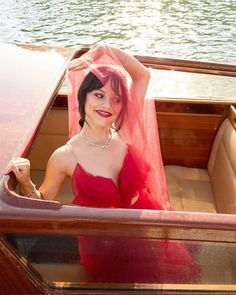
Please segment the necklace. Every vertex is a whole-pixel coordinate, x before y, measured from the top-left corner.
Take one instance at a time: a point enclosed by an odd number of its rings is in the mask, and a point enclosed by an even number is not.
[[[107,143],[103,144],[97,144],[87,139],[83,134],[79,133],[79,137],[87,144],[94,147],[98,147],[103,149],[107,149],[110,145],[112,141],[112,135],[110,131],[109,133],[109,137]]]

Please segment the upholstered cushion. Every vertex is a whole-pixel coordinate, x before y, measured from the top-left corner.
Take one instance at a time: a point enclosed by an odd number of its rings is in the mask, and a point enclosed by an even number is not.
[[[204,169],[190,168],[180,166],[170,165],[166,165],[165,168],[166,177],[167,181],[168,191],[171,203],[176,210],[183,211],[209,212],[216,212],[216,209],[208,171]]]
[[[236,213],[236,132],[228,119],[225,119],[217,132],[211,152],[208,164],[208,170],[182,167],[183,166],[166,166],[165,168],[169,195],[172,203],[176,210],[207,212],[232,213]]]
[[[47,162],[53,152],[59,147],[65,144],[68,140],[68,116],[67,111],[62,109],[63,110],[51,110],[39,134],[34,143],[33,149],[31,151],[29,157],[31,164],[32,169],[39,170],[45,170]]]
[[[218,131],[213,145],[210,157],[208,164],[208,169],[212,184],[213,191],[216,203],[217,211],[223,213],[236,213],[236,132],[228,119],[225,119]]]

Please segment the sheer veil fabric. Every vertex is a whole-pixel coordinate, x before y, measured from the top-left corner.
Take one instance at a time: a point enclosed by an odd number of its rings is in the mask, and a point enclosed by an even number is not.
[[[119,189],[115,190],[118,201],[116,203],[109,190],[107,195],[103,189],[107,183],[102,184],[101,179],[92,178],[91,186],[87,185],[91,180],[86,173],[78,174],[78,181],[85,190],[79,194],[75,193],[75,197],[80,196],[74,204],[89,206],[94,204],[89,198],[93,198],[97,201],[95,207],[101,202],[101,207],[109,207],[110,201],[118,207],[123,208],[163,210],[172,210],[168,197],[164,171],[161,154],[159,140],[154,101],[140,97],[135,97],[134,83],[128,73],[119,61],[113,49],[107,46],[96,45],[80,58],[73,60],[68,68],[67,76],[69,91],[68,99],[69,117],[69,133],[71,137],[80,131],[79,119],[78,90],[87,74],[92,71],[105,87],[109,87],[109,74],[113,72],[122,80],[126,90],[121,92],[128,97],[128,101],[122,100],[125,107],[124,118],[119,132],[128,146],[137,157],[127,153],[130,157],[126,158],[126,167],[122,170],[125,176],[120,178]],[[123,282],[131,283],[140,282],[157,283],[187,283],[198,280],[199,270],[191,255],[196,251],[181,241],[157,240],[142,240],[123,237],[89,236],[80,236],[78,246],[82,264],[91,276],[95,282]],[[130,189],[129,180],[134,184],[134,189],[138,189],[139,184],[145,189],[141,190],[137,201],[131,206],[129,196]],[[120,201],[122,197],[127,198],[129,202],[123,206]],[[138,177],[140,170],[145,177]],[[132,166],[129,159],[134,159]],[[106,195],[109,202],[105,201]],[[131,175],[131,181],[127,178]],[[134,195],[131,189],[131,197]],[[99,190],[95,187],[100,185]],[[86,198],[85,204],[82,199]],[[86,181],[83,183],[83,176]],[[86,194],[90,189],[91,193]]]
[[[168,196],[166,183],[160,147],[154,101],[143,97],[135,97],[133,87],[133,81],[127,72],[119,61],[112,48],[106,45],[99,44],[94,46],[86,53],[81,57],[72,61],[68,67],[67,72],[68,98],[69,122],[69,136],[71,137],[80,131],[79,119],[78,90],[85,77],[89,72],[93,72],[104,85],[107,80],[107,69],[113,71],[121,78],[126,89],[128,98],[125,115],[121,129],[118,131],[124,139],[126,143],[135,148],[140,156],[140,169],[142,169],[142,165],[148,163],[150,167],[149,173],[147,177],[147,187],[149,188],[151,196],[162,210],[172,210]]]

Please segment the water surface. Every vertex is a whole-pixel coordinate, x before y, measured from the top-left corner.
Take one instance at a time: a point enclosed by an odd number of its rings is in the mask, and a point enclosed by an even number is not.
[[[134,53],[169,57],[216,61],[223,62],[236,63],[236,0],[160,0],[156,1],[120,0],[82,0],[0,0],[0,42],[9,42],[56,45],[61,46],[87,46],[100,41],[115,45]]]

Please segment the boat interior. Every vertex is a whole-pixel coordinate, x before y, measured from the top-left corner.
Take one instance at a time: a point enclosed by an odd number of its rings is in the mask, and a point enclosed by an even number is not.
[[[236,214],[236,123],[235,94],[233,100],[192,99],[192,95],[183,99],[155,97],[156,114],[161,148],[166,177],[168,191],[171,203],[176,211]],[[91,287],[92,278],[84,269],[78,257],[78,236],[57,237],[9,234],[6,238],[22,256],[28,259],[27,267],[30,266],[47,284],[55,286],[56,281],[60,287],[63,282],[70,282],[69,286],[83,286],[87,282]],[[38,187],[43,179],[48,159],[54,150],[68,142],[68,122],[67,99],[65,92],[62,87],[37,134],[29,151],[28,157],[31,162],[31,178]],[[226,284],[231,285],[230,290],[235,290],[236,274],[236,248],[235,243],[220,242],[216,243],[198,239],[198,241],[189,241],[188,246],[192,254],[201,267],[201,276],[198,285],[204,284],[203,291],[210,284],[209,290],[219,290],[214,285],[223,285],[224,291]],[[67,179],[57,200],[66,205],[72,205],[73,196],[70,179]]]
[[[236,113],[234,105],[220,104],[209,104],[174,102],[156,102],[156,110],[162,154],[164,163],[169,196],[172,204],[175,209],[181,211],[205,212],[214,213],[236,213],[236,122]],[[58,147],[66,143],[68,139],[68,118],[66,102],[66,97],[58,95],[56,100],[36,138],[29,154],[29,159],[31,160],[32,178],[38,186],[42,181],[44,176],[46,164],[53,151]],[[63,188],[58,199],[63,204],[71,204],[73,195],[71,189],[70,180],[68,179]]]
[[[163,157],[170,200],[175,209],[181,211],[216,213],[236,213],[236,113],[234,105],[224,104],[206,104],[179,102],[156,102],[156,111]],[[47,161],[53,151],[68,140],[68,124],[66,100],[65,96],[59,94],[56,100],[36,138],[29,155],[32,167],[32,177],[36,184],[40,184],[43,178]],[[194,242],[189,247],[198,249],[193,255],[201,266],[201,284],[235,284],[236,278],[236,249],[234,244],[226,243]],[[51,261],[55,248],[51,253],[47,248],[48,238],[42,237],[35,245],[30,260],[34,269],[50,282],[67,281],[76,283],[87,282],[91,284],[92,280],[76,257],[72,262]],[[58,199],[61,203],[71,205],[73,195],[69,178],[65,184]],[[67,236],[65,239],[58,240],[57,247],[61,244],[66,258],[68,256],[68,245],[77,245],[76,238],[69,240]],[[45,261],[39,260],[46,255],[51,258]],[[38,254],[39,249],[45,254]],[[67,245],[62,246],[65,240]],[[55,245],[55,236],[53,241]]]

